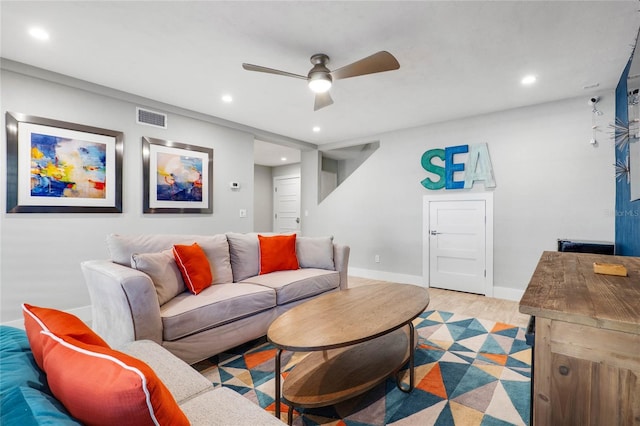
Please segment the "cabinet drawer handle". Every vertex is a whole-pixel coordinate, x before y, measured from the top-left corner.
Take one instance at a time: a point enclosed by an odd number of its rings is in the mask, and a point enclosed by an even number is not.
[[[559,369],[559,373],[563,376],[567,376],[569,373],[569,368],[565,366],[560,366]]]

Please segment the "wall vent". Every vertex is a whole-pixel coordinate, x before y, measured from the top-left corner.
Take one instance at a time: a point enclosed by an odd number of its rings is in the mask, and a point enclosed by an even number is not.
[[[136,107],[136,122],[139,124],[148,125],[162,128],[167,129],[167,115],[138,107]]]

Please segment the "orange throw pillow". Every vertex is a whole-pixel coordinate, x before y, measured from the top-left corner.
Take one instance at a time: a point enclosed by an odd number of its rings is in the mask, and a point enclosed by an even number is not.
[[[296,254],[296,234],[284,235],[268,236],[258,235],[260,250],[260,269],[259,274],[265,274],[276,271],[287,270],[298,270],[299,266]]]
[[[42,340],[41,331],[49,331],[58,336],[68,336],[85,343],[106,347],[110,347],[107,343],[85,324],[82,320],[71,314],[58,310],[33,306],[26,303],[22,305],[25,327],[30,346],[36,362],[41,369],[43,369]]]
[[[173,252],[176,263],[181,272],[185,284],[191,293],[197,295],[212,284],[213,279],[209,262],[207,256],[198,244],[195,243],[191,245],[174,245]]]
[[[45,330],[42,334],[44,368],[49,386],[54,395],[77,420],[88,425],[129,425],[133,426],[156,425],[190,425],[188,420],[169,391],[147,364],[133,357],[105,347],[83,343],[71,337],[59,337]]]

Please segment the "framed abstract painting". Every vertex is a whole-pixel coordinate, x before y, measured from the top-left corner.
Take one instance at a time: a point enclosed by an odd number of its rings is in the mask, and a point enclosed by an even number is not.
[[[122,174],[123,132],[116,131],[16,113],[6,112],[7,147],[7,213],[122,213]]]
[[[143,137],[143,213],[190,213],[211,214],[213,210],[213,149],[195,146],[147,137]]]

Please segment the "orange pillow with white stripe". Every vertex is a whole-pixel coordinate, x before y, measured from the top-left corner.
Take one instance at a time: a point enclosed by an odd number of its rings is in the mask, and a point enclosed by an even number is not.
[[[43,369],[42,354],[42,341],[41,331],[49,331],[59,336],[69,336],[86,343],[99,346],[110,347],[107,343],[87,326],[84,322],[74,315],[58,310],[33,306],[26,303],[22,305],[25,328],[32,352],[36,362],[41,369]]]
[[[43,361],[49,387],[54,395],[77,420],[88,425],[150,426],[169,425],[173,426],[190,425],[188,420],[169,391],[147,364],[133,357],[106,347],[82,343],[71,337],[60,337],[48,331],[42,331]]]
[[[197,295],[205,289],[212,285],[213,279],[209,262],[207,256],[198,244],[196,243],[190,245],[174,245],[173,252],[176,263],[181,272],[185,285],[191,293]]]

